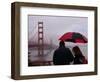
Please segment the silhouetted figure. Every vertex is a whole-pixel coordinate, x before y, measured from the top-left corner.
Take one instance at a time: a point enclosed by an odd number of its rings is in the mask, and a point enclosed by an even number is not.
[[[74,46],[76,47],[72,47],[74,48],[72,49],[74,53],[75,57],[74,60],[74,64],[87,64],[87,61],[85,57],[82,53],[78,46]]]
[[[67,65],[71,63],[69,62],[72,62],[74,58],[69,48],[66,48],[65,45],[64,41],[61,41],[59,44],[59,48],[56,50],[55,51],[53,57],[53,61],[54,65]]]

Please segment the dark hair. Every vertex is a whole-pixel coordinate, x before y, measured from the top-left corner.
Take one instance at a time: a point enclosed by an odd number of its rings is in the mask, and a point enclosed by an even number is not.
[[[59,45],[61,46],[59,47],[65,46],[65,45],[64,41],[60,41]]]
[[[78,46],[74,46],[76,47],[72,47],[74,48],[72,49],[75,54],[76,57],[76,55],[79,56],[83,56],[83,55],[79,47]]]

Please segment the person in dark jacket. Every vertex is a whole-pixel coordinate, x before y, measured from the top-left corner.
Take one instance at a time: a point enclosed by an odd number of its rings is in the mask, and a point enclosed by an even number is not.
[[[74,64],[87,64],[87,61],[85,57],[82,53],[79,47],[78,46],[74,46],[76,47],[72,47],[74,48],[72,49],[74,53],[75,58],[74,59]]]
[[[53,57],[53,64],[56,65],[69,65],[70,63],[71,62],[72,62],[74,58],[69,48],[66,48],[65,45],[64,41],[60,41],[59,46],[59,48],[55,50]]]

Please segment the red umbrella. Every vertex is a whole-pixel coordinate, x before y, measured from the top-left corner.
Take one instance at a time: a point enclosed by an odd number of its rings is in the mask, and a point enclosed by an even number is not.
[[[87,43],[88,42],[86,37],[79,33],[75,32],[70,32],[66,33],[58,39],[60,40],[69,42],[80,43]]]

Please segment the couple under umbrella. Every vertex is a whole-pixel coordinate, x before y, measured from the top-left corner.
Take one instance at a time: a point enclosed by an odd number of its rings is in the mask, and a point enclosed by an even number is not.
[[[79,33],[73,32],[70,32],[66,33],[62,36],[61,36],[59,40],[60,40],[59,47],[59,48],[55,50],[53,57],[53,61],[54,65],[69,65],[73,60],[74,62],[74,64],[87,64],[87,61],[85,57],[82,53],[78,46],[73,47],[72,51],[74,52],[74,57],[73,55],[69,48],[65,47],[65,41],[69,42],[78,43],[87,43],[87,38],[81,34]]]

